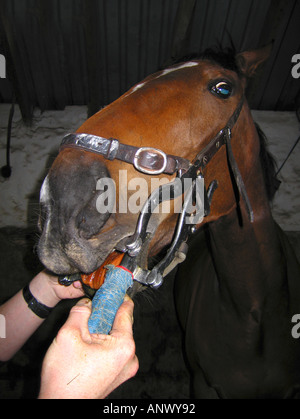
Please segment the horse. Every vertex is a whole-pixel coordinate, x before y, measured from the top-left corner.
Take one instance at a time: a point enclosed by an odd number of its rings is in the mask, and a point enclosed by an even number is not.
[[[174,236],[184,238],[178,243],[188,245],[186,260],[180,264],[176,275],[175,294],[178,317],[184,331],[186,356],[191,370],[194,398],[296,398],[300,396],[300,341],[291,336],[292,318],[300,309],[300,270],[299,263],[284,234],[272,218],[270,203],[277,187],[273,161],[266,149],[262,133],[253,121],[245,96],[248,80],[268,57],[271,48],[265,47],[257,50],[240,52],[208,50],[198,56],[178,62],[149,76],[91,117],[73,134],[67,136],[41,188],[39,225],[41,231],[38,247],[39,258],[47,269],[59,275],[94,272],[123,241],[136,236],[141,215],[140,211],[120,211],[137,193],[131,182],[139,175],[140,185],[149,186],[139,191],[139,200],[148,207],[150,182],[162,175],[170,185],[176,178],[204,179],[204,216],[189,227],[178,226],[178,214],[174,195],[168,211],[155,211],[146,219],[146,260],[172,253]],[[97,186],[100,179],[110,179],[115,185],[115,210],[97,211],[97,204],[105,195],[105,188]],[[131,293],[132,297],[147,285],[160,286],[162,275],[153,276],[149,267],[147,280],[135,281]]]

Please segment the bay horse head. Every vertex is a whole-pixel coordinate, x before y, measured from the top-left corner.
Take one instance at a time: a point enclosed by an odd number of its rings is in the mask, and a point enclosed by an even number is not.
[[[228,213],[238,205],[246,217],[253,218],[250,184],[252,177],[256,175],[260,146],[256,128],[244,96],[248,78],[252,76],[257,68],[268,56],[269,48],[232,55],[209,51],[197,58],[178,63],[148,77],[112,103],[87,120],[76,133],[66,137],[62,147],[43,184],[40,195],[41,214],[39,221],[41,232],[38,248],[39,257],[46,267],[57,274],[91,273],[99,267],[122,239],[133,236],[140,211],[129,211],[129,202],[145,202],[152,190],[151,183],[162,174],[166,182],[171,182],[177,174],[184,175],[193,167],[195,176],[205,177],[205,184],[217,187],[205,218],[196,223],[195,229],[204,223],[213,221]],[[169,211],[159,211],[152,216],[148,226],[148,254],[155,255],[171,243],[177,222],[176,199],[170,205]],[[115,186],[115,201],[109,210],[99,212],[98,203],[111,200],[100,181],[110,179]]]

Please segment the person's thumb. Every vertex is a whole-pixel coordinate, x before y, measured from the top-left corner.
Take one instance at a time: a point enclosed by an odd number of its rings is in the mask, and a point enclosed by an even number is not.
[[[133,322],[133,318],[134,304],[131,298],[127,295],[125,295],[124,301],[120,307],[119,308],[116,314],[111,332],[111,335],[115,335],[119,333],[123,334],[126,333],[131,336],[133,335],[133,328],[132,330]]]
[[[89,335],[88,328],[88,320],[91,314],[91,301],[87,298],[83,298],[77,302],[77,304],[73,306],[71,310],[65,326],[71,329],[75,329],[80,330],[82,337],[87,334]]]

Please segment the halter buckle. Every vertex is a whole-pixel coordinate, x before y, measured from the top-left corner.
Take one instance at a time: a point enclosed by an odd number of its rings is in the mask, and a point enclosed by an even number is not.
[[[161,150],[149,147],[143,147],[138,149],[134,157],[133,163],[135,168],[141,172],[150,175],[155,175],[163,173],[165,171],[167,164],[167,155]]]

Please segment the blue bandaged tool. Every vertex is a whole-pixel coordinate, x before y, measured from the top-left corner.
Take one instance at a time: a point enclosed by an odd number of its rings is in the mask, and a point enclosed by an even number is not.
[[[122,303],[123,303],[126,292],[133,284],[133,280],[131,272],[120,267],[116,267],[112,265],[107,266],[108,271],[106,275],[104,284],[97,291],[92,301],[92,313],[89,319],[88,325],[90,333],[108,334],[112,327],[116,313]]]

